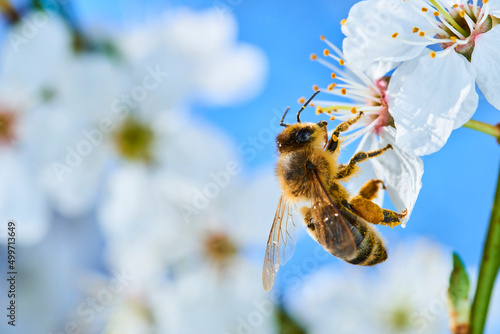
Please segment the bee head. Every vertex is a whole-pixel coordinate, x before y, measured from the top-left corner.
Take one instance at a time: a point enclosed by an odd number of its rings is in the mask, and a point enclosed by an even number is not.
[[[297,123],[286,127],[276,138],[277,148],[279,153],[285,153],[309,147],[324,147],[326,144],[328,139],[327,132],[327,121],[321,121],[317,123]]]

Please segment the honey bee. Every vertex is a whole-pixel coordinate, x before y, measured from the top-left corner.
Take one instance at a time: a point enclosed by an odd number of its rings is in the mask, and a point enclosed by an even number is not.
[[[387,253],[383,242],[379,234],[371,225],[380,224],[393,227],[399,225],[406,214],[406,209],[401,214],[381,208],[372,201],[381,187],[385,189],[383,182],[377,179],[368,181],[357,195],[351,197],[342,183],[359,171],[357,164],[380,155],[393,147],[390,145],[374,151],[356,153],[346,165],[337,163],[339,153],[340,133],[346,131],[363,116],[362,112],[337,126],[328,141],[327,121],[315,123],[301,123],[300,114],[308,104],[320,91],[316,91],[297,113],[297,123],[290,125],[283,123],[289,108],[284,112],[280,125],[286,127],[276,138],[277,148],[279,155],[276,171],[282,191],[268,240],[263,267],[263,284],[266,292],[271,289],[280,266],[286,262],[293,252],[294,242],[291,230],[296,226],[293,217],[293,208],[298,206],[309,235],[333,255],[349,263],[357,265],[371,266],[387,260]]]

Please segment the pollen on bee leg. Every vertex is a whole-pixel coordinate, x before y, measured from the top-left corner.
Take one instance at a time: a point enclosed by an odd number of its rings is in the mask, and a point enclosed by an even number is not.
[[[301,97],[298,99],[298,103],[300,104],[304,104],[306,100],[305,97]]]
[[[310,55],[310,60],[315,61],[313,60],[317,60],[317,55],[313,53],[313,54]]]
[[[323,53],[326,58],[330,53],[331,52],[327,49],[325,49],[324,48]]]
[[[342,95],[346,95],[347,91],[345,88],[341,88],[341,90],[340,91]]]
[[[327,88],[329,92],[330,91],[333,90],[334,87],[335,89],[336,85],[335,83],[330,83],[332,84],[329,84]]]
[[[396,38],[397,37],[399,33],[396,32],[391,35],[393,37],[391,38]]]
[[[431,51],[429,54],[431,58],[435,58],[436,56],[436,52],[435,51]]]

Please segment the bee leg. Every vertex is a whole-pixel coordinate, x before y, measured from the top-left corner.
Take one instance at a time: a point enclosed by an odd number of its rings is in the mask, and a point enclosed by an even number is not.
[[[383,209],[383,215],[384,217],[381,223],[383,225],[391,227],[397,226],[401,224],[401,219],[405,217],[407,213],[406,209],[400,214],[396,212],[389,210]]]
[[[364,112],[360,112],[358,115],[352,118],[341,123],[337,126],[333,132],[330,140],[327,146],[327,151],[334,152],[337,150],[339,141],[338,138],[340,134],[340,132],[343,132],[348,130],[350,126],[357,122],[362,116]]]
[[[361,187],[361,188],[358,194],[360,196],[367,199],[367,200],[371,200],[375,199],[380,188],[381,187],[383,188],[381,189],[386,189],[384,184],[382,180],[378,179],[373,179],[368,181]]]
[[[392,145],[388,144],[387,146],[381,149],[373,151],[365,152],[359,152],[353,156],[348,164],[338,171],[337,178],[340,179],[347,177],[353,174],[356,170],[356,164],[365,161],[370,158],[375,157],[380,155],[388,149],[392,149]]]

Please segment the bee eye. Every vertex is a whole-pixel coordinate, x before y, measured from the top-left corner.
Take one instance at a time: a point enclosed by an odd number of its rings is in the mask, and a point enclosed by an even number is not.
[[[305,143],[309,141],[311,136],[311,132],[307,130],[302,130],[297,133],[297,138],[298,142],[303,143]]]

